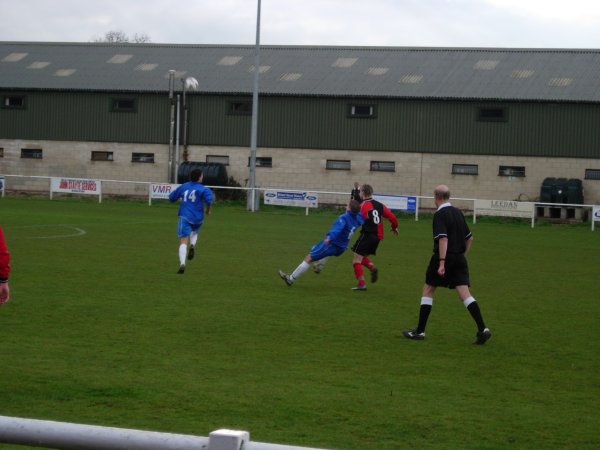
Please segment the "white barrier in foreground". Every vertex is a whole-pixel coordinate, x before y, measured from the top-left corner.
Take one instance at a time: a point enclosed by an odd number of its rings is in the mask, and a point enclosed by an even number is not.
[[[209,437],[205,437],[156,432],[50,421],[0,416],[0,443],[6,443],[69,450],[320,450],[301,447],[255,442],[249,441],[249,432],[223,429],[211,432]]]

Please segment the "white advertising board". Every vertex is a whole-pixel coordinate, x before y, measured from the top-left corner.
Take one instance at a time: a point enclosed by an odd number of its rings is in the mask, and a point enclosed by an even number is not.
[[[159,183],[149,185],[149,194],[151,199],[168,199],[169,194],[179,186],[179,184]]]
[[[401,196],[391,195],[375,194],[371,197],[376,200],[382,203],[387,206],[391,210],[395,210],[408,211],[412,212],[416,211],[416,204],[417,200],[416,196]]]
[[[500,200],[480,200],[476,199],[474,202],[473,223],[476,223],[476,219],[477,215],[496,216],[512,217],[527,218],[531,218],[531,227],[534,227],[535,215],[534,216],[535,207],[535,203],[531,202],[524,202]]]
[[[314,208],[318,207],[318,194],[310,192],[294,192],[288,191],[266,190],[264,193],[264,204],[274,205],[293,206],[310,208]]]
[[[477,215],[500,216],[505,216],[527,218],[531,218],[534,212],[534,203],[532,202],[504,201],[506,200],[477,200],[476,198],[474,205],[475,210]]]
[[[99,180],[67,178],[59,177],[53,177],[51,180],[51,188],[52,192],[67,193],[94,195],[101,195],[101,183]]]

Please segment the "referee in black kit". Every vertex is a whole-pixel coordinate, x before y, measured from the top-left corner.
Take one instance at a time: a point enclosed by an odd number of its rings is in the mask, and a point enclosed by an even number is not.
[[[426,279],[421,300],[418,326],[414,329],[402,331],[405,337],[414,340],[423,340],[425,336],[425,329],[432,307],[434,294],[437,287],[445,287],[456,290],[461,300],[475,321],[478,329],[474,344],[483,345],[491,337],[491,333],[485,324],[477,302],[472,296],[469,289],[470,282],[468,265],[465,255],[471,247],[473,237],[462,212],[457,208],[451,205],[449,187],[440,184],[434,191],[434,199],[437,209],[433,218],[433,226],[434,252],[430,260],[426,275]]]

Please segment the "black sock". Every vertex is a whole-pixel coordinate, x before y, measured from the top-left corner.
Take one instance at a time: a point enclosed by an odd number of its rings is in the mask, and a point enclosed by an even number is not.
[[[480,332],[481,332],[486,328],[482,316],[480,309],[476,301],[473,301],[473,302],[469,304],[467,308],[477,325],[479,333]]]
[[[419,333],[423,333],[425,330],[429,315],[432,309],[432,305],[426,304],[420,304],[419,320],[416,332]]]

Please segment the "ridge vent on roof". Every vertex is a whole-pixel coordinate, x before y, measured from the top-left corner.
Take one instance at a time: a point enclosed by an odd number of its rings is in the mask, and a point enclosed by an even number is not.
[[[26,68],[31,69],[42,69],[50,65],[50,62],[34,61],[36,62],[33,62]]]
[[[406,84],[420,84],[423,79],[423,75],[418,75],[412,74],[410,75],[406,75],[400,78],[399,83]]]
[[[512,78],[519,78],[519,79],[532,77],[531,76],[536,72],[533,70],[519,69],[517,70],[513,70],[512,74],[511,75]]]
[[[497,65],[499,64],[499,60],[480,60],[472,67],[476,70],[492,70],[496,69]]]
[[[54,76],[62,77],[66,77],[70,76],[76,72],[78,70],[76,69],[58,69],[54,74]]]
[[[386,74],[389,70],[389,68],[385,67],[370,67],[367,72],[367,74],[372,75],[378,76]]]
[[[243,57],[241,56],[226,56],[222,58],[221,58],[217,64],[217,65],[228,66],[232,66],[237,64],[241,61]]]
[[[17,62],[21,60],[26,57],[29,53],[11,53],[2,59],[2,62]]]
[[[107,59],[107,63],[116,64],[121,64],[126,62],[130,60],[133,56],[134,55],[128,54],[115,54],[113,57],[108,60]]]
[[[268,72],[271,68],[271,66],[261,66],[263,65],[259,66],[259,74],[262,74]],[[255,71],[255,65],[251,65],[249,68],[249,72],[254,73]]]
[[[552,78],[548,81],[548,85],[554,87],[566,87],[572,84],[573,80],[572,78]]]
[[[285,73],[279,77],[279,80],[282,81],[295,81],[299,80],[302,76],[302,73]]]
[[[158,66],[158,64],[154,63],[143,63],[136,66],[134,70],[141,71],[151,71],[157,68]]]
[[[336,60],[332,65],[332,67],[343,68],[348,68],[353,66],[358,60],[358,58],[349,58],[341,57]]]

